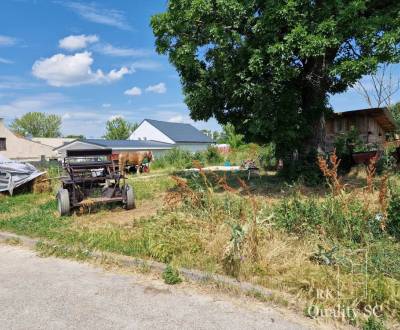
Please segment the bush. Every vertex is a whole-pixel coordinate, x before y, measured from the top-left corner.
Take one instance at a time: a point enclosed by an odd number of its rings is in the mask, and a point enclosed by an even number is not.
[[[223,162],[223,158],[217,148],[213,146],[209,146],[207,150],[203,155],[203,153],[199,153],[204,156],[208,164],[220,164]]]
[[[389,233],[398,239],[400,239],[400,195],[399,191],[392,191],[391,197],[389,202],[387,218],[387,229]]]
[[[290,233],[303,236],[307,234],[321,234],[328,237],[342,241],[349,241],[355,243],[362,243],[379,232],[379,222],[370,220],[375,217],[366,210],[362,201],[349,198],[344,199],[333,197],[328,197],[323,201],[312,198],[304,199],[296,196],[293,198],[283,200],[274,210],[276,224]]]
[[[271,170],[275,169],[277,165],[277,161],[275,155],[275,144],[271,143],[264,146],[263,146],[259,152],[259,156],[260,166],[266,170]]]
[[[193,162],[194,158],[193,154],[188,151],[177,148],[175,148],[166,152],[165,155],[153,161],[151,165],[153,169],[164,168],[172,167],[178,169],[190,168],[193,166]]]
[[[310,186],[316,186],[322,183],[324,179],[323,175],[317,164],[317,152],[310,152],[305,159],[299,160],[295,160],[289,159],[284,161],[284,167],[279,171],[279,175],[289,182],[293,182],[298,180],[302,181],[305,185]]]
[[[162,275],[162,277],[164,280],[166,284],[172,285],[177,284],[182,282],[182,279],[180,278],[178,270],[169,265],[168,264]]]

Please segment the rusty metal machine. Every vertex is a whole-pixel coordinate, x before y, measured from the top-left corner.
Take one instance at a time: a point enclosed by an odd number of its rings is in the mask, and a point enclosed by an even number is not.
[[[69,215],[72,209],[94,204],[111,203],[122,203],[127,210],[135,208],[135,200],[133,188],[125,182],[126,178],[121,175],[115,164],[112,160],[112,149],[100,149],[98,150],[68,150],[64,162],[64,169],[67,175],[62,181],[62,186],[57,193],[58,207],[59,212],[62,216]]]

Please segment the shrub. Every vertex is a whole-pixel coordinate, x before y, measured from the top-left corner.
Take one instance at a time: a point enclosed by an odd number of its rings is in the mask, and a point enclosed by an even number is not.
[[[223,162],[223,158],[217,148],[213,146],[209,146],[205,154],[201,154],[206,157],[205,158],[208,164],[219,164]]]
[[[379,226],[379,222],[370,220],[374,217],[364,206],[362,202],[358,200],[349,198],[341,198],[329,196],[323,201],[313,198],[302,199],[296,196],[292,198],[284,200],[274,208],[274,212],[277,225],[290,233],[303,236],[310,233],[319,234],[342,241],[350,241],[356,243],[361,243],[378,231]]]
[[[400,195],[399,191],[392,191],[391,198],[390,197],[387,213],[387,229],[389,233],[398,239],[400,239]]]
[[[166,284],[172,285],[177,284],[182,282],[182,280],[179,275],[179,271],[171,266],[172,265],[168,264],[162,275],[162,277],[164,280]]]
[[[172,167],[178,169],[191,168],[194,159],[193,154],[188,151],[177,148],[175,148],[168,151],[161,157],[152,162],[152,168],[156,169],[159,168],[163,168]]]
[[[364,324],[362,329],[365,330],[386,330],[386,328],[384,325],[382,321],[374,317],[370,316],[366,322]]]
[[[277,161],[275,155],[275,144],[271,143],[264,146],[262,147],[259,153],[259,156],[260,166],[266,170],[270,170],[275,169],[277,165]]]

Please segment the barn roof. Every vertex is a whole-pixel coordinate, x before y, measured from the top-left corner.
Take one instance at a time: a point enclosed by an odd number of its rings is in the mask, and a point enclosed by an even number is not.
[[[385,106],[380,108],[371,108],[355,110],[341,112],[337,112],[333,114],[333,118],[348,117],[363,115],[368,116],[374,118],[383,129],[387,132],[391,132],[396,130],[398,126],[391,113]]]
[[[175,123],[155,120],[149,119],[143,119],[163,133],[175,142],[179,142],[184,143],[186,142],[191,143],[213,143],[213,140],[190,124],[180,123]]]

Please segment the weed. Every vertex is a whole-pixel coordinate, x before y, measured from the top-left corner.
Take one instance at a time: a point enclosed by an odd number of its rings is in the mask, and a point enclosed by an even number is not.
[[[375,176],[376,170],[376,165],[378,158],[378,156],[376,155],[370,159],[368,164],[366,168],[366,172],[367,176],[366,175],[367,187],[367,191],[368,193],[372,193],[373,191],[373,180]]]
[[[380,320],[375,317],[370,316],[367,320],[363,325],[362,329],[365,330],[386,330],[386,328],[383,323],[382,320]]]
[[[320,155],[318,157],[318,164],[321,171],[327,180],[331,188],[334,195],[338,195],[342,191],[343,187],[338,176],[338,170],[341,160],[337,158],[336,152],[335,148],[329,157],[329,165],[325,158]]]
[[[162,278],[163,278],[166,284],[172,285],[177,284],[182,282],[182,280],[179,274],[179,271],[173,267],[169,264],[168,264],[166,268],[162,274]]]

